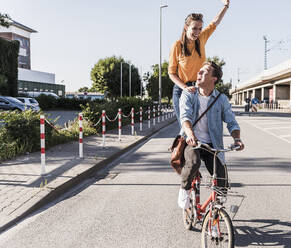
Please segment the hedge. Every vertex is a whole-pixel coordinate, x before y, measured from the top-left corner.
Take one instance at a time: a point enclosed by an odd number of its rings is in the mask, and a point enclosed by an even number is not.
[[[40,150],[40,114],[30,110],[22,112],[16,111],[5,111],[0,112],[0,119],[2,123],[0,127],[0,161],[12,158],[18,155],[27,153],[28,152],[34,152]],[[63,129],[58,131],[46,122],[45,125],[45,136],[46,148],[52,147],[57,144],[63,143],[75,140],[78,140],[79,134],[79,130],[78,123],[76,120],[71,127],[67,130]],[[94,134],[96,134],[96,130],[90,127],[89,123],[85,122],[83,124],[83,132],[84,136],[88,136]]]
[[[149,106],[152,111],[153,104],[152,100],[142,100],[138,98],[130,97],[132,98],[126,97],[128,98],[120,98],[115,101],[107,102],[102,104],[98,104],[93,102],[90,102],[82,106],[83,116],[92,123],[95,124],[98,122],[102,113],[102,109],[106,111],[106,115],[111,119],[115,118],[118,112],[118,109],[121,108],[123,114],[128,116],[131,111],[131,108],[134,108],[136,114],[142,106],[143,110],[143,119],[148,118],[147,111]],[[113,122],[108,122],[107,120],[106,125],[106,129],[109,130],[117,128],[117,121]],[[122,126],[129,124],[131,122],[131,118],[122,118]],[[98,132],[101,132],[101,125],[95,126],[95,128]],[[135,122],[139,121],[139,115],[135,115]],[[157,111],[157,106],[156,109]]]
[[[1,38],[0,39],[0,95],[17,96],[18,92],[18,62],[19,46],[19,42],[17,41],[8,41]]]
[[[74,110],[81,110],[81,106],[93,101],[84,99],[66,98],[62,97],[57,99],[52,96],[42,94],[38,97],[35,98],[39,103],[40,108],[43,110],[59,109]],[[100,104],[105,102],[105,100],[94,100],[93,102],[96,104]]]
[[[4,111],[0,112],[0,122],[2,122],[0,129],[0,161],[12,158],[18,155],[41,150],[40,149],[40,114],[29,110],[24,112],[14,111]],[[141,106],[143,109],[143,119],[147,119],[147,111],[149,106],[153,110],[153,102],[150,100],[143,100],[136,98],[123,98],[115,101],[99,103],[97,102],[89,102],[81,106],[84,118],[83,125],[83,135],[86,136],[101,133],[101,125],[93,126],[97,123],[101,116],[102,110],[105,110],[107,115],[110,119],[114,119],[116,116],[119,108],[122,109],[123,114],[128,115],[133,107],[135,109],[135,113],[139,112]],[[72,126],[66,130],[65,129],[57,131],[50,125],[46,122],[45,126],[46,148],[62,143],[74,140],[78,140],[79,132],[78,121],[76,119]],[[117,121],[111,122],[106,121],[106,129],[109,130],[117,128]],[[126,125],[131,122],[131,118],[122,118],[122,126]],[[139,114],[136,114],[135,117],[135,122],[139,122]]]

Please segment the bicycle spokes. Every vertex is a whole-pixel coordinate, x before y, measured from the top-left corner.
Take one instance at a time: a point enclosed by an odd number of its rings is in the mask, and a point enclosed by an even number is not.
[[[234,243],[234,234],[232,224],[229,217],[226,212],[222,209],[215,210],[212,215],[209,211],[205,217],[202,228],[202,247],[233,247]]]

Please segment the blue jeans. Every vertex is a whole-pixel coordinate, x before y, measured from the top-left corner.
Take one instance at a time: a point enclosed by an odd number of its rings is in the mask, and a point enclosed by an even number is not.
[[[182,89],[178,86],[175,84],[173,88],[173,94],[172,98],[173,106],[176,116],[177,119],[179,124],[180,130],[181,128],[180,117],[179,100],[181,96],[182,92]],[[191,82],[187,82],[186,84],[187,86],[191,86],[194,85],[194,81],[193,83]]]

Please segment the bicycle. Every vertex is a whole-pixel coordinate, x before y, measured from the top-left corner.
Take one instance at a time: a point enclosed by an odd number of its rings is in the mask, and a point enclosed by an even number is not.
[[[198,146],[192,148],[195,149],[204,149],[214,154],[213,165],[213,174],[211,178],[211,184],[210,188],[212,191],[206,201],[201,206],[200,201],[200,186],[202,177],[199,171],[198,171],[191,184],[190,199],[190,208],[186,210],[183,210],[183,219],[185,228],[189,230],[195,227],[197,223],[202,221],[201,243],[203,248],[206,247],[225,247],[230,248],[234,247],[234,230],[231,219],[223,205],[226,201],[226,188],[217,187],[217,181],[218,179],[216,171],[217,171],[216,160],[218,153],[223,152],[227,152],[237,150],[240,146],[232,146],[226,149],[215,149],[204,143],[198,142]]]

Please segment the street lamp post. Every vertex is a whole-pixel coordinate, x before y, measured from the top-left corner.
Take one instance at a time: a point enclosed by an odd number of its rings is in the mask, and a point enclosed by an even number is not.
[[[131,64],[129,64],[129,97],[131,97]]]
[[[121,71],[120,76],[120,96],[122,99],[122,61],[120,67],[121,68],[120,71]]]
[[[263,38],[265,42],[264,57],[264,70],[267,70],[267,52],[271,51],[269,50],[271,49],[267,49],[267,44],[269,41],[265,35],[264,34]]]
[[[143,84],[142,71],[142,65],[140,69],[141,71],[141,79],[140,92],[140,96],[142,99],[142,92]]]
[[[162,9],[166,7],[168,7],[168,5],[161,5],[160,8],[160,47],[159,51],[160,55],[159,64],[159,105],[161,104],[162,92],[162,88],[161,71],[162,55]]]

